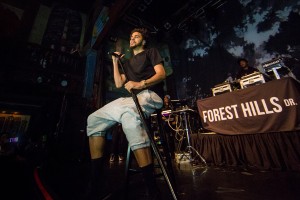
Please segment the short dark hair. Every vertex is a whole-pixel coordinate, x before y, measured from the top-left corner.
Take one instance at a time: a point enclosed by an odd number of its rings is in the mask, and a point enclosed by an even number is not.
[[[135,32],[139,32],[142,36],[145,41],[147,41],[149,37],[148,30],[145,28],[134,28],[131,32],[130,36]]]
[[[248,63],[248,60],[244,58],[240,58],[240,60],[239,58],[237,62],[239,65],[241,61],[243,61],[247,63]]]

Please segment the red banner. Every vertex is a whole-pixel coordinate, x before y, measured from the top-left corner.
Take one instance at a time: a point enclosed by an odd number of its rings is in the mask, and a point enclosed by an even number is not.
[[[217,133],[233,135],[238,134],[244,134],[263,133],[285,131],[300,130],[300,109],[299,105],[300,99],[300,84],[291,78],[291,77],[274,80],[263,84],[249,87],[245,89],[234,91],[204,99],[197,100],[197,104],[203,127],[206,129]]]

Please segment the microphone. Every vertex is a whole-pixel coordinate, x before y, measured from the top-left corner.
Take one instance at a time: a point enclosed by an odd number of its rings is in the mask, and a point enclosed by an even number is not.
[[[108,54],[114,56],[118,58],[119,58],[124,54],[121,54],[119,55],[113,52],[109,52]]]

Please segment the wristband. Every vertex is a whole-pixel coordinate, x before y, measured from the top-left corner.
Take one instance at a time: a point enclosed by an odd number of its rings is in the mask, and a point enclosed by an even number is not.
[[[147,83],[146,80],[142,80],[141,83],[142,81],[142,87],[143,89],[147,87]]]

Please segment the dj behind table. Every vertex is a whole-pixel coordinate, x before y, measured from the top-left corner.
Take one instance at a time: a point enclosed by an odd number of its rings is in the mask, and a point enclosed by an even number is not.
[[[241,77],[241,79],[230,82],[226,82],[219,84],[215,85],[212,89],[212,92],[213,96],[214,96],[228,92],[231,92],[235,90],[242,89],[255,85],[263,84],[263,83],[274,80],[289,76],[293,78],[297,81],[300,82],[294,75],[290,68],[285,65],[282,58],[278,58],[266,62],[262,64],[263,71],[251,73],[251,74],[244,76]]]

